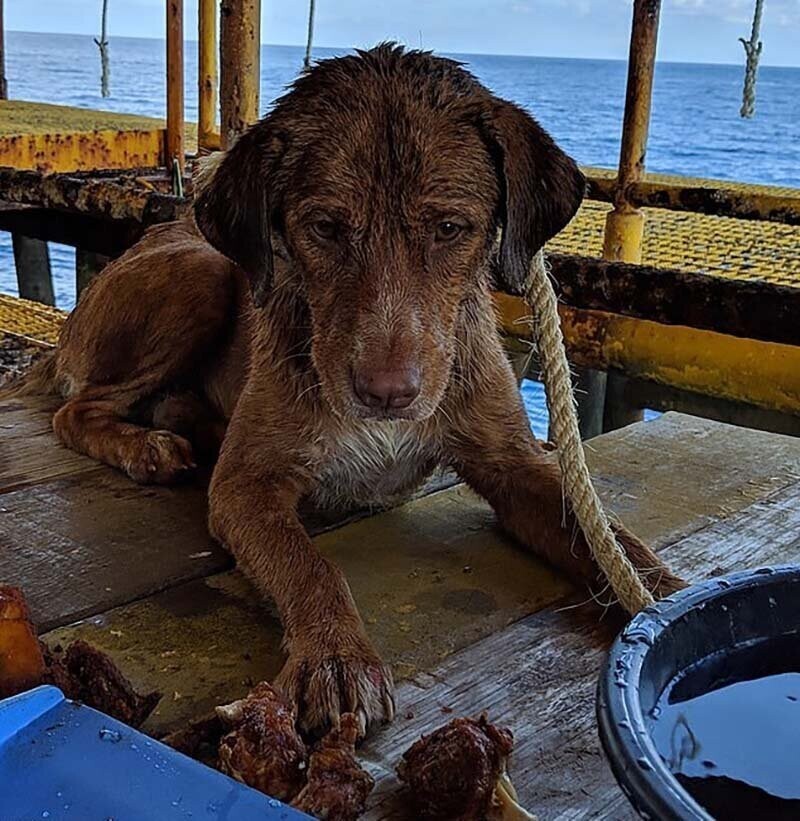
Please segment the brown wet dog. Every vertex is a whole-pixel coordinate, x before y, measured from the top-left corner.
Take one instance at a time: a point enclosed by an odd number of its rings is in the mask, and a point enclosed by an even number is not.
[[[533,254],[576,213],[585,181],[575,165],[524,110],[493,96],[454,62],[383,45],[367,53],[326,61],[298,81],[272,112],[206,169],[196,202],[196,223],[214,251],[190,223],[158,226],[93,283],[66,324],[53,367],[66,402],[54,417],[55,432],[67,445],[123,469],[139,481],[167,482],[191,466],[198,449],[213,451],[229,422],[210,488],[210,528],[262,592],[276,600],[285,629],[288,658],[277,682],[298,705],[302,727],[316,730],[353,710],[364,725],[393,716],[392,678],[366,634],[343,574],[317,551],[298,518],[297,503],[306,496],[327,505],[384,504],[411,492],[438,464],[449,464],[494,507],[503,527],[526,546],[578,577],[597,583],[597,571],[571,519],[563,525],[561,481],[554,456],[534,439],[496,330],[490,290],[493,269],[504,288],[521,292]],[[620,539],[653,588],[662,594],[683,586],[640,541],[620,527]]]

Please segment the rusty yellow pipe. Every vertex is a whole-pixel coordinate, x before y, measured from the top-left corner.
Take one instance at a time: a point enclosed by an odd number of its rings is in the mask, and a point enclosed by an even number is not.
[[[217,101],[217,58],[216,13],[217,0],[199,0],[198,15],[198,104],[199,108],[198,119],[198,150],[202,152],[219,147],[219,139],[216,133]]]
[[[635,0],[630,45],[626,97],[618,174],[614,200],[615,208],[607,217],[604,239],[604,255],[606,259],[635,263],[640,262],[644,217],[631,204],[630,189],[643,179],[649,126],[660,8],[660,0]]]
[[[184,7],[183,0],[166,0],[166,22],[167,72],[166,76],[167,100],[166,155],[164,165],[171,170],[176,162],[181,173],[183,173],[185,160],[184,82],[184,48],[183,25]]]
[[[258,120],[259,112],[260,68],[260,32],[261,0],[221,0],[221,28],[220,32],[221,54],[220,78],[221,130],[222,148],[228,148],[234,139],[250,125]]]
[[[644,225],[644,215],[641,211],[631,208],[624,211],[613,210],[607,214],[603,242],[603,255],[605,259],[637,263],[641,262]]]
[[[785,413],[800,414],[800,347],[763,342],[680,326],[673,326],[596,311],[584,311],[561,306],[560,312],[564,336],[570,358],[575,364],[601,370],[616,369],[631,377],[644,378],[664,385],[713,397],[719,397]],[[523,300],[496,292],[495,301],[500,329],[511,336],[529,338],[528,309]]]
[[[0,166],[34,170],[44,173],[156,167],[163,164],[165,154],[166,134],[164,127],[146,129],[102,130],[60,133],[24,134],[0,137]]]

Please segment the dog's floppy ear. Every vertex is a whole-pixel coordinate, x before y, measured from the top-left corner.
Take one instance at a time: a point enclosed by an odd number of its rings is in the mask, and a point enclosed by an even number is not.
[[[585,179],[573,160],[564,153],[530,115],[514,104],[495,99],[489,113],[483,120],[483,129],[498,168],[502,201],[500,217],[503,229],[497,277],[501,288],[515,294],[523,293],[531,261],[538,250],[567,224],[576,212],[585,193]]]
[[[284,141],[273,134],[265,121],[255,125],[242,135],[229,150],[214,154],[202,161],[196,182],[194,209],[196,222],[203,235],[212,246],[240,266],[248,276],[255,304],[260,306],[264,304],[271,288],[273,273],[273,257],[271,239],[271,217],[270,189],[274,170],[283,151]]]

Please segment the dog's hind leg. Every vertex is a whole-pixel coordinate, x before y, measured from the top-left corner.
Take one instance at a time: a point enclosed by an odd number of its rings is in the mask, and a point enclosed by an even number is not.
[[[169,393],[158,399],[152,410],[152,428],[171,431],[189,440],[199,461],[210,464],[216,461],[226,430],[226,422],[211,406],[209,402],[192,391]]]
[[[175,481],[195,466],[191,443],[170,430],[147,429],[126,420],[127,410],[126,403],[112,397],[95,398],[78,394],[66,402],[53,417],[53,429],[59,440],[69,448],[85,454],[124,471],[137,482],[165,484]]]

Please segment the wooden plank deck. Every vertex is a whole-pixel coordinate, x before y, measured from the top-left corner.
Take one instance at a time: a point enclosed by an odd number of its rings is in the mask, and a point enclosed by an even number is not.
[[[620,621],[590,605],[567,582],[498,533],[487,505],[459,485],[421,497],[395,510],[335,527],[337,520],[308,518],[318,546],[344,568],[371,635],[398,678],[398,719],[369,740],[362,754],[379,779],[368,818],[408,818],[392,772],[399,754],[417,735],[449,720],[450,714],[474,714],[488,708],[492,719],[513,727],[518,741],[511,771],[525,803],[543,819],[630,818],[601,754],[594,725],[594,687],[603,655]],[[6,405],[0,411],[0,451],[0,579],[24,586],[52,641],[84,637],[112,654],[139,687],[159,687],[166,695],[144,729],[158,735],[246,691],[254,681],[274,676],[282,662],[279,625],[270,606],[262,602],[206,534],[203,482],[172,489],[139,488],[111,470],[70,458],[52,439],[41,410]],[[669,413],[656,422],[633,426],[591,441],[586,448],[602,496],[611,509],[659,550],[691,579],[765,563],[797,560],[800,552],[800,440],[741,429]],[[3,471],[18,444],[38,440],[29,476],[19,465]]]

